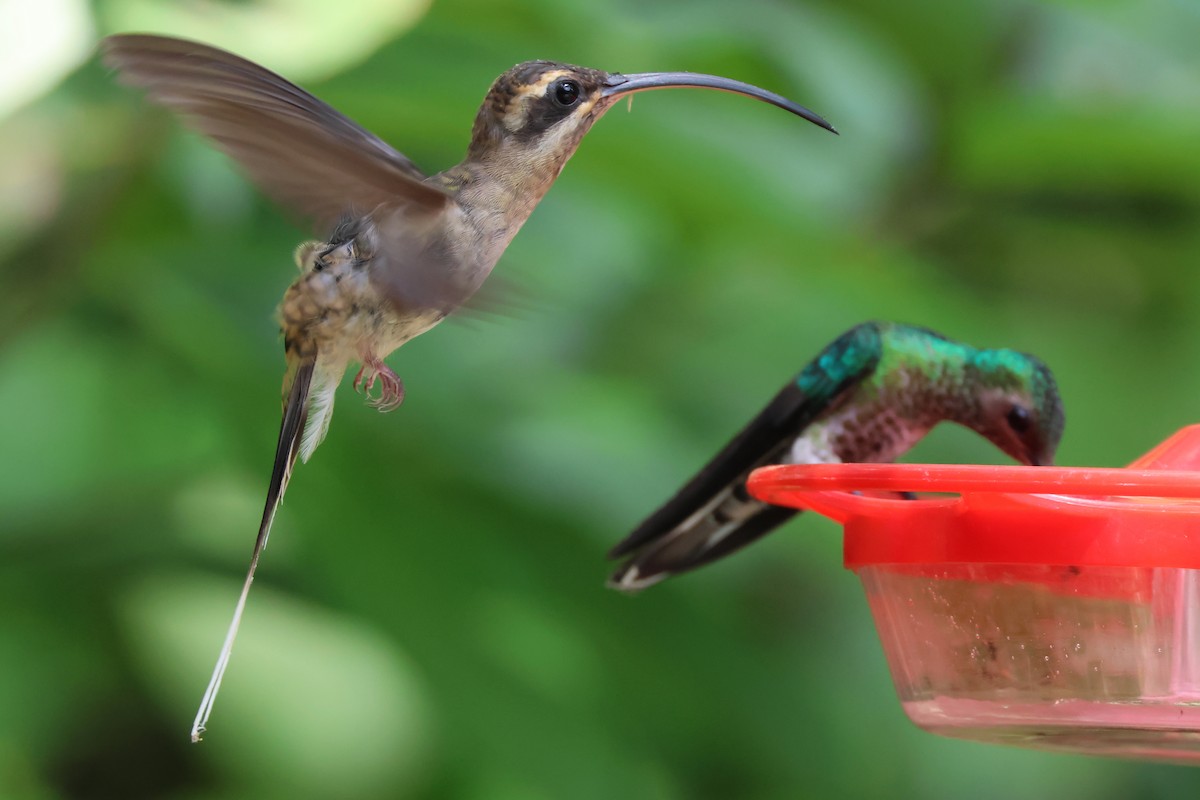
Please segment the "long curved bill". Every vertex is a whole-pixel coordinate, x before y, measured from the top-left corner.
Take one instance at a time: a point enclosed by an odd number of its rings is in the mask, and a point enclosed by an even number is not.
[[[614,99],[622,95],[659,88],[689,87],[705,88],[734,93],[762,100],[799,116],[835,134],[839,133],[829,122],[814,112],[779,95],[748,83],[712,75],[686,72],[660,72],[625,75],[615,73],[610,75],[601,94],[605,99]]]

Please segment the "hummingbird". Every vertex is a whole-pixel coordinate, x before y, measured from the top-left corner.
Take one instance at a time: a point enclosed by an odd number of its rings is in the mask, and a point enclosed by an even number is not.
[[[404,384],[382,359],[471,299],[596,120],[621,99],[646,90],[685,86],[721,90],[763,100],[837,134],[823,117],[775,93],[733,79],[688,72],[620,74],[550,61],[529,61],[514,66],[494,80],[476,116],[465,158],[458,164],[431,176],[375,135],[285,78],[229,52],[191,41],[154,35],[122,34],[103,40],[103,59],[125,83],[144,89],[151,100],[172,110],[234,160],[255,184],[282,206],[312,221],[324,238],[301,244],[293,254],[301,275],[286,289],[279,311],[285,355],[282,420],[263,514],[239,602],[191,733],[195,742],[203,732],[224,673],[257,564],[296,460],[307,461],[327,433],[338,385],[351,364],[360,364],[353,383],[381,412],[397,408],[405,396]]]
[[[766,465],[893,461],[913,447],[937,424],[946,420],[974,430],[1015,460],[1026,465],[1051,465],[1064,427],[1064,409],[1052,372],[1035,356],[1007,349],[977,349],[925,328],[890,322],[867,322],[854,327],[828,345],[773,397],[763,410],[663,506],[654,512],[610,552],[610,557],[627,559],[608,584],[628,592],[643,589],[665,578],[719,560],[762,537],[794,516],[798,510],[766,504],[750,496],[745,485],[752,470]]]

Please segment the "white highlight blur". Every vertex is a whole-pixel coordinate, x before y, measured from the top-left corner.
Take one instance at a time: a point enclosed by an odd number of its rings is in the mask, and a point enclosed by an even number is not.
[[[82,0],[0,0],[0,18],[4,25],[4,47],[0,49],[0,119],[53,88],[62,78],[90,56],[95,38],[88,4]]]

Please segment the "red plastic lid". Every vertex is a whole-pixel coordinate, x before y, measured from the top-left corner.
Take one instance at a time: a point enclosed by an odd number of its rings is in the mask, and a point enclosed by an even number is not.
[[[879,564],[993,563],[1089,566],[1200,568],[1200,424],[1182,429],[1125,469],[1105,468],[890,464],[828,464],[771,466],[754,471],[747,482],[750,493],[765,502],[816,511],[844,525],[844,561],[848,568]],[[906,500],[851,492],[914,492],[954,493],[959,496]]]

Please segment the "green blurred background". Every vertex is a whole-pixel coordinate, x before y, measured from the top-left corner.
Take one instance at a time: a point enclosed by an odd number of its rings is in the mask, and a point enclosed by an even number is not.
[[[1009,346],[1039,353],[1058,374],[1069,415],[1060,463],[1120,466],[1200,414],[1200,225],[1200,12],[1193,3],[831,2],[594,2],[535,0],[188,2],[3,1],[7,47],[0,62],[0,738],[0,798],[346,798],[1156,798],[1197,796],[1200,771],[962,743],[922,734],[903,717],[855,577],[841,568],[838,528],[811,515],[729,561],[630,598],[605,590],[605,551],[682,482],[828,340],[870,317],[917,322],[981,346]],[[99,35],[132,28],[185,34],[240,52],[291,76],[434,171],[460,159],[476,107],[494,76],[519,60],[548,57],[623,72],[684,69],[728,75],[775,89],[827,115],[843,132],[836,138],[771,107],[729,95],[688,91],[646,93],[599,122],[499,265],[524,307],[508,317],[448,322],[390,359],[409,389],[403,408],[381,417],[344,388],[329,440],[296,476],[267,551],[206,742],[190,746],[187,730],[232,610],[258,521],[278,425],[281,350],[271,312],[294,273],[289,252],[306,234],[243,182],[221,156],[109,76],[90,55]],[[939,429],[912,459],[1001,462],[1003,458],[965,432]]]

